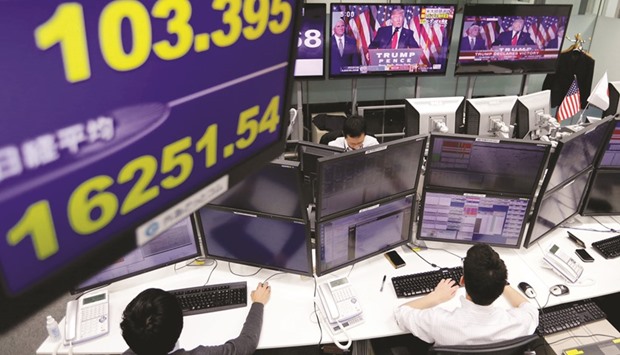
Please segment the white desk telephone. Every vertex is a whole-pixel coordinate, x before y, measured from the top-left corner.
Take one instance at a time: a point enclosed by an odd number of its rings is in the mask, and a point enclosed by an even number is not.
[[[101,336],[108,333],[109,329],[109,309],[108,292],[105,290],[95,292],[76,300],[68,301],[65,320],[65,344],[74,344]]]
[[[577,281],[584,271],[584,267],[578,262],[562,251],[560,249],[557,245],[553,244],[545,254],[543,260],[549,264],[555,271],[568,280],[573,283]]]
[[[334,325],[338,323],[345,323],[355,317],[361,315],[362,309],[360,304],[347,278],[345,277],[321,284],[319,288],[319,295],[324,309],[325,315],[330,325]],[[339,327],[335,328],[336,333]]]

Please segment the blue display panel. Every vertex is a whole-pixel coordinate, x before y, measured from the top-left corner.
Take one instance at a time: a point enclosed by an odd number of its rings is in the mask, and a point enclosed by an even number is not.
[[[288,115],[283,114],[292,76],[292,49],[297,39],[295,25],[298,7],[294,0],[242,2],[92,0],[88,1],[0,1],[0,41],[4,47],[0,60],[2,128],[0,138],[0,208],[3,212],[0,249],[0,305],[9,307],[1,298],[38,294],[32,288],[48,281],[47,295],[85,274],[77,265],[95,268],[88,256],[102,253],[112,260],[136,245],[136,229],[165,212],[170,215],[165,225],[150,225],[147,229],[151,237],[199,207],[195,205],[183,205],[171,212],[167,210],[217,181],[216,191],[223,191],[250,171],[276,157],[282,150]],[[66,272],[72,266],[76,272]]]
[[[423,240],[431,240],[466,243],[483,243],[500,246],[513,247],[519,247],[521,236],[525,223],[525,218],[528,213],[530,200],[528,198],[491,196],[482,194],[439,192],[425,192],[423,196],[417,238]]]
[[[411,238],[412,229],[414,200],[413,195],[394,198],[358,211],[353,212],[327,221],[318,222],[316,230],[317,237],[316,260],[317,276],[333,271],[408,242]]]
[[[199,210],[200,221],[199,225],[205,238],[205,252],[206,256],[234,262],[301,274],[308,275],[312,274],[311,248],[308,227],[304,221],[257,214],[252,214],[210,206],[205,206]]]

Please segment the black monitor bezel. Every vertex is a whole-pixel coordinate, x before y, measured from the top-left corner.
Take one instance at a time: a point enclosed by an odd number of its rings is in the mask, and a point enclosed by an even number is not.
[[[458,9],[456,4],[440,3],[415,3],[409,4],[391,3],[386,1],[378,2],[358,2],[347,3],[333,2],[329,2],[329,13],[328,30],[330,41],[326,46],[326,55],[330,58],[327,62],[328,67],[326,71],[328,74],[329,79],[360,78],[365,77],[396,77],[409,76],[422,77],[443,76],[447,75],[450,50],[454,28],[456,24],[456,16]],[[444,70],[440,72],[408,72],[404,71],[390,72],[381,72],[361,74],[360,73],[344,74],[331,74],[331,55],[330,51],[331,43],[331,34],[333,26],[331,13],[334,5],[367,6],[399,6],[403,7],[407,6],[430,7],[454,7],[454,16],[451,22],[451,25],[446,36],[448,42],[446,48],[445,63]]]
[[[342,269],[359,262],[370,258],[405,244],[411,241],[413,237],[413,226],[417,217],[417,201],[415,193],[409,192],[391,196],[375,203],[374,205],[384,205],[403,199],[410,197],[412,199],[412,203],[410,207],[410,218],[408,230],[408,238],[405,240],[401,240],[397,243],[393,244],[362,257],[347,261],[346,263],[327,269],[322,269],[320,265],[321,243],[321,236],[320,229],[322,224],[328,223],[341,218],[345,218],[354,214],[363,213],[367,208],[360,208],[348,211],[348,213],[335,215],[331,215],[330,218],[316,222],[315,235],[315,255],[316,275],[320,276]]]
[[[529,219],[528,227],[523,244],[524,248],[529,248],[530,245],[537,242],[549,234],[566,221],[578,214],[584,206],[585,202],[586,193],[594,175],[592,166],[589,168],[584,170],[579,173],[550,191],[545,191],[543,195],[541,192],[536,200]],[[553,227],[538,236],[535,240],[531,240],[534,229],[534,225],[539,214],[542,203],[551,195],[558,192],[562,189],[585,175],[588,175],[586,184],[576,211]]]
[[[317,221],[338,216],[358,209],[376,204],[377,202],[390,196],[385,196],[379,199],[365,202],[360,205],[352,206],[346,209],[334,212],[324,216],[321,212],[324,199],[320,187],[322,183],[323,170],[327,164],[334,164],[334,161],[345,160],[352,156],[369,154],[388,151],[390,146],[396,146],[408,144],[415,144],[420,141],[421,148],[418,160],[419,162],[413,188],[398,192],[393,195],[407,194],[417,190],[420,182],[420,174],[424,161],[424,152],[427,145],[427,135],[415,135],[417,136],[408,137],[356,150],[341,153],[333,156],[318,159],[317,180],[317,184],[316,209],[316,219]]]
[[[558,57],[551,60],[537,60],[503,61],[490,62],[483,64],[478,64],[466,65],[459,63],[461,35],[464,33],[465,17],[470,16],[566,16],[565,28],[567,29],[568,27],[572,10],[572,4],[553,5],[539,4],[468,4],[464,7],[459,35],[457,50],[457,54],[454,67],[454,76],[460,76],[483,75],[510,75],[539,74],[552,73],[556,71],[560,50],[558,50]],[[569,12],[565,15],[556,14],[561,7]],[[511,66],[502,69],[492,70],[494,66],[500,67],[502,64]],[[523,63],[528,64],[527,68],[519,68],[516,64],[521,64]],[[473,68],[480,68],[474,72],[470,71]],[[535,66],[541,66],[539,69]]]
[[[598,212],[586,210],[591,200],[592,196],[592,192],[600,173],[600,175],[613,174],[620,178],[620,169],[595,169],[590,180],[584,201],[579,215],[586,216],[615,216],[620,215],[620,210],[616,211],[604,212]]]
[[[444,188],[424,188],[421,195],[416,230],[416,239],[422,241],[433,241],[446,243],[467,244],[474,244],[481,243],[496,247],[519,249],[523,240],[528,219],[532,206],[533,199],[532,196],[516,194],[507,194],[485,193],[478,191],[468,190],[468,191],[456,189]],[[461,195],[469,194],[474,195],[484,195],[485,197],[498,198],[516,199],[520,198],[524,199],[528,199],[528,203],[521,226],[519,237],[515,245],[510,245],[477,241],[452,240],[437,238],[421,237],[422,221],[424,214],[424,204],[427,192]]]
[[[580,137],[591,132],[596,129],[606,129],[609,131],[610,127],[604,127],[606,123],[611,126],[611,118],[605,118],[586,127],[568,136],[560,138],[557,142],[555,149],[550,156],[547,171],[540,191],[547,193],[548,192],[552,192],[562,187],[568,182],[573,180],[585,171],[596,166],[596,163],[602,154],[604,146],[602,143],[599,147],[596,153],[595,152],[594,158],[590,164],[578,172],[554,186],[550,187],[549,186],[561,154],[566,145]],[[605,132],[605,136],[608,136],[609,132]]]
[[[434,133],[430,135],[429,144],[429,150],[428,154],[430,158],[435,139],[440,138],[467,140],[474,142],[479,141],[488,143],[491,142],[501,144],[514,144],[537,145],[541,145],[546,147],[544,154],[543,161],[540,166],[531,190],[527,194],[521,193],[515,193],[508,191],[493,191],[483,190],[467,189],[468,192],[477,193],[486,193],[499,196],[523,196],[531,199],[538,188],[542,175],[546,168],[548,163],[551,149],[551,144],[543,141],[533,141],[509,138],[486,137],[482,137],[463,134],[436,134]],[[426,166],[425,177],[423,187],[425,189],[451,189],[451,186],[440,186],[430,185],[428,176],[432,175],[431,159],[428,159]]]
[[[306,253],[308,264],[308,272],[259,264],[231,258],[213,255],[209,253],[207,238],[205,234],[200,212],[204,208],[208,208],[220,211],[233,213],[237,212],[243,214],[248,214],[248,213],[240,210],[218,206],[208,205],[204,206],[195,213],[198,228],[200,232],[203,243],[204,253],[205,257],[229,262],[239,264],[294,274],[306,276],[313,276],[312,248],[311,237],[309,224],[307,218],[301,220],[299,219],[289,218],[281,216],[258,213],[254,212],[251,214],[261,218],[297,223],[304,226],[305,235]]]
[[[613,124],[610,124],[610,128],[608,134],[605,138],[604,142],[606,142],[602,148],[595,166],[601,169],[620,169],[620,166],[606,165],[601,165],[605,152],[607,151],[612,137],[614,133],[617,126],[620,127],[620,116],[608,116],[613,122]]]
[[[213,206],[225,207],[228,208],[245,213],[266,215],[301,220],[307,219],[307,214],[303,199],[299,198],[298,205],[300,212],[299,217],[295,216],[289,216],[276,214],[265,211],[261,211],[241,208],[236,206],[220,205],[221,204],[215,205],[212,200],[208,205]],[[303,177],[300,170],[300,162],[277,158],[266,164],[269,165],[286,166],[286,169],[293,169],[295,172],[295,178],[297,185],[297,196],[301,198],[301,192],[303,188]],[[251,174],[246,177],[250,179],[253,175]],[[254,174],[259,173],[260,169],[254,172]],[[221,198],[225,193],[217,197]],[[239,182],[243,184],[243,181]]]
[[[194,211],[188,218],[191,225],[196,251],[193,255],[186,256],[172,260],[167,261],[158,265],[154,265],[140,270],[114,277],[105,281],[100,281],[83,287],[79,284],[72,287],[69,291],[71,295],[84,293],[90,290],[96,289],[113,283],[119,281],[142,274],[187,260],[202,256],[202,251],[201,246],[203,245],[204,241],[202,237],[198,232],[196,214]],[[166,232],[164,232],[156,238],[165,237]],[[130,253],[142,247],[141,246],[129,252]],[[95,273],[90,276],[96,275],[100,270]],[[147,243],[143,245],[149,244]]]

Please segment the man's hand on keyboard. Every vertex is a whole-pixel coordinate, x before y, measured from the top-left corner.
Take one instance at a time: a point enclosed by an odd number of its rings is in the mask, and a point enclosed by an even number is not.
[[[269,300],[271,292],[271,288],[267,282],[263,283],[259,283],[256,289],[257,290],[252,291],[251,294],[251,298],[253,302],[258,302],[264,304],[266,304]]]
[[[450,279],[442,279],[438,284],[434,290],[428,295],[437,301],[437,304],[442,303],[448,301],[454,297],[459,286],[454,280]]]

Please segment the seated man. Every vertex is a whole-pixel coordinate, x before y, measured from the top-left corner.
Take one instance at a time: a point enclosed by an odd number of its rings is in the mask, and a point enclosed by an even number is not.
[[[183,349],[173,350],[183,328],[183,317],[181,308],[175,296],[163,290],[151,288],[142,292],[129,303],[123,313],[123,318],[121,324],[122,335],[130,348],[122,355],[161,355],[172,354],[176,355],[189,354],[199,355],[218,354],[253,354],[256,349],[261,332],[264,306],[270,298],[271,289],[267,282],[259,284],[255,290],[251,292],[252,305],[239,336],[219,346],[200,346],[188,351]],[[223,325],[212,325],[215,327]]]
[[[464,274],[459,283],[465,286],[466,296],[461,298],[461,307],[451,311],[436,306],[451,299],[455,294],[458,287],[453,280],[441,280],[433,292],[395,308],[395,317],[400,327],[426,342],[444,346],[455,345],[473,345],[488,344],[533,334],[539,321],[537,308],[527,301],[521,294],[506,283],[507,271],[504,262],[492,248],[485,244],[477,244],[470,248],[464,261]],[[492,304],[502,294],[513,308],[507,309],[493,306]]]
[[[379,144],[376,138],[375,138],[366,134],[366,124],[364,118],[358,115],[352,115],[345,120],[342,132],[344,136],[336,138],[336,139],[329,142],[328,145],[345,149],[343,151],[355,150]]]

